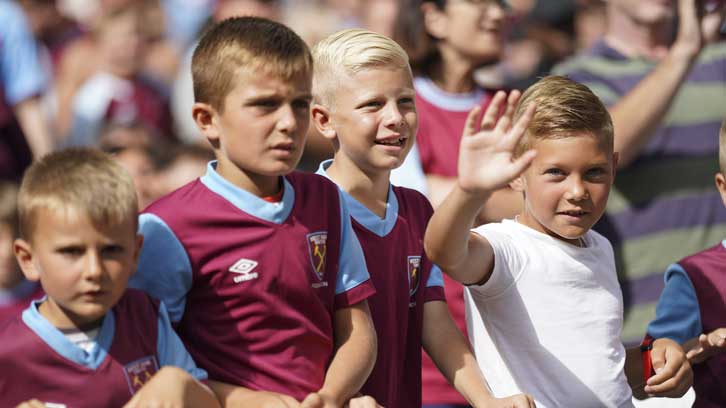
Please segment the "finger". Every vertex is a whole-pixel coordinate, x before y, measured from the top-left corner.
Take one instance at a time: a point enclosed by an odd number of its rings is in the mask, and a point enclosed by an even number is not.
[[[479,114],[481,110],[481,106],[475,106],[469,113],[466,119],[463,136],[464,138],[469,137],[477,133],[479,130],[477,127],[477,119]]]
[[[675,375],[663,382],[657,385],[646,385],[644,389],[645,392],[652,396],[679,397],[685,393],[692,384],[693,374],[689,364],[683,364]]]
[[[503,139],[503,145],[505,149],[513,151],[525,133],[529,124],[536,112],[536,104],[530,102],[525,111],[512,128]]]
[[[708,339],[709,345],[710,345],[714,347],[724,347],[726,344],[726,333],[715,331],[710,334],[709,333]]]
[[[485,113],[482,118],[482,121],[479,127],[483,130],[490,130],[494,128],[497,122],[497,118],[501,109],[501,104],[505,101],[506,97],[506,93],[502,91],[498,91],[493,98],[488,107]]]
[[[497,123],[496,130],[504,133],[509,131],[512,122],[515,108],[521,94],[518,90],[514,90],[510,92],[507,101],[507,105],[504,113]]]

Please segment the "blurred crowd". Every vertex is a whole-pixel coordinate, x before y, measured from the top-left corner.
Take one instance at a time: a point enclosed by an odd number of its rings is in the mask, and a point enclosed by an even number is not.
[[[397,16],[411,12],[409,3],[397,0],[18,0],[0,2],[0,21],[8,35],[2,41],[3,93],[0,104],[0,178],[17,181],[32,158],[56,148],[74,145],[94,145],[114,154],[131,172],[138,183],[141,206],[202,173],[211,155],[197,131],[191,116],[192,95],[190,60],[195,41],[209,23],[237,15],[258,15],[285,22],[311,44],[342,27],[365,27],[393,37]],[[525,88],[559,61],[596,41],[604,31],[604,5],[599,0],[512,0],[507,3],[506,46],[500,62],[480,68],[476,78],[487,88]],[[328,142],[311,134],[301,168],[314,169],[319,161],[333,154]]]

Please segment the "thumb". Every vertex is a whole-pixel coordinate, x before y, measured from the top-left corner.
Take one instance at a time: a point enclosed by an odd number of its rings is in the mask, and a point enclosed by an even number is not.
[[[651,350],[651,360],[652,366],[656,374],[659,374],[664,368],[666,364],[666,360],[665,349],[661,348],[655,348]]]

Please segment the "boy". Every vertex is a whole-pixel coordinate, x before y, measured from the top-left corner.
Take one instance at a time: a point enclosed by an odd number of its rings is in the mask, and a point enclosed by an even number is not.
[[[27,280],[40,282],[47,296],[31,303],[25,312],[0,325],[0,369],[4,374],[0,379],[0,406],[12,406],[35,398],[54,406],[93,407],[120,406],[128,402],[143,404],[164,403],[218,407],[217,399],[207,387],[197,381],[206,379],[206,372],[197,368],[171,327],[164,306],[137,290],[126,290],[127,280],[134,271],[142,239],[137,233],[137,201],[131,177],[110,158],[101,152],[83,149],[73,149],[50,154],[32,165],[24,176],[18,199],[20,236],[14,243],[14,253]]]
[[[15,183],[0,181],[0,322],[20,313],[25,309],[31,300],[40,298],[43,294],[41,287],[37,283],[25,280],[13,254],[13,242],[18,233],[17,197],[18,187]]]
[[[335,159],[322,162],[319,172],[337,183],[350,209],[354,229],[363,248],[367,265],[377,290],[369,302],[378,337],[379,351],[375,367],[361,392],[372,396],[385,407],[421,407],[421,344],[447,377],[473,406],[499,406],[491,396],[465,340],[454,324],[445,302],[441,271],[427,259],[423,247],[423,234],[433,209],[424,196],[416,191],[390,185],[389,178],[391,170],[401,165],[413,145],[417,127],[415,92],[406,53],[400,46],[385,36],[361,29],[349,29],[333,34],[316,45],[313,52],[315,62],[313,120],[320,133],[334,143]],[[530,407],[527,396],[518,396],[498,403],[525,407]]]
[[[497,94],[477,127],[477,109],[470,114],[461,144],[457,185],[431,219],[424,239],[428,255],[447,274],[466,285],[467,325],[479,364],[493,374],[486,377],[495,395],[507,395],[522,389],[533,394],[538,407],[632,406],[630,390],[669,397],[683,394],[689,386],[692,373],[681,348],[670,339],[657,339],[652,345],[652,363],[657,374],[649,378],[644,388],[639,348],[626,352],[620,340],[623,306],[610,243],[590,228],[602,216],[615,171],[617,156],[613,151],[612,121],[604,106],[587,88],[562,77],[546,77],[528,89],[514,112],[519,93],[511,92],[502,118],[495,119],[507,96],[502,92]],[[508,184],[524,195],[524,210],[514,219],[482,226],[468,232],[476,214],[491,192]]]
[[[236,400],[248,406],[262,405],[268,400],[293,404],[306,398],[339,407],[359,390],[372,369],[376,353],[375,334],[365,299],[374,293],[359,244],[353,232],[347,209],[334,184],[320,176],[293,172],[301,156],[310,117],[312,58],[306,44],[286,26],[262,18],[246,17],[225,20],[208,31],[199,42],[191,62],[196,102],[192,113],[199,128],[211,144],[217,160],[209,165],[204,176],[153,203],[141,217],[141,229],[145,242],[134,283],[168,302],[172,320],[193,357],[212,379],[240,386],[236,389],[211,384],[229,402]]]
[[[682,344],[694,368],[694,388],[696,396],[694,407],[726,407],[726,317],[726,239],[715,246],[690,256],[670,266],[665,273],[665,286],[656,309],[656,317],[648,326],[648,335],[655,337],[668,337]],[[721,126],[719,140],[719,158],[720,170],[715,176],[716,186],[726,206],[726,119]]]

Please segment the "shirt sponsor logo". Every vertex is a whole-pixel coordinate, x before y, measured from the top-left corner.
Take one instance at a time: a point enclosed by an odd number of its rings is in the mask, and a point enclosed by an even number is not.
[[[130,363],[124,366],[124,372],[132,395],[139,391],[145,383],[149,381],[158,370],[158,364],[155,356],[147,356]]]
[[[311,263],[314,271],[319,281],[323,281],[324,277],[326,263],[327,241],[327,231],[322,231],[320,232],[315,232],[307,235],[307,241]],[[327,286],[327,281],[325,285],[319,285],[316,287]]]
[[[258,278],[258,273],[251,271],[258,265],[258,261],[248,260],[250,259],[241,258],[233,265],[229,269],[229,271],[237,274],[239,274],[232,279],[236,283],[247,281]]]

